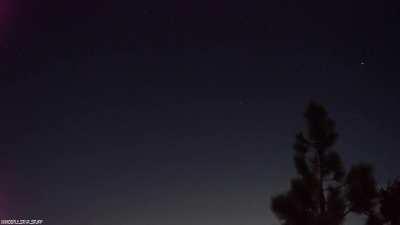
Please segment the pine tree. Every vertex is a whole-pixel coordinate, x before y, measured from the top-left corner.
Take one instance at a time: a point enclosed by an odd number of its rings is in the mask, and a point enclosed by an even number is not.
[[[392,225],[400,225],[400,178],[392,183],[385,189],[381,190],[380,195],[380,212],[383,218],[383,222]]]
[[[298,175],[297,177],[291,180],[290,189],[285,193],[276,196],[272,198],[271,205],[272,210],[283,225],[337,225],[342,224],[347,214],[351,212],[359,214],[369,215],[375,206],[375,199],[377,195],[376,182],[372,175],[372,167],[367,164],[361,164],[352,167],[350,171],[346,173],[340,156],[334,147],[338,137],[335,126],[335,122],[331,119],[323,106],[315,102],[311,102],[306,109],[304,116],[306,120],[306,129],[296,135],[294,147],[294,162]]]
[[[388,184],[386,187],[380,190],[379,195],[377,199],[379,204],[376,210],[370,213],[367,221],[367,225],[400,225],[400,179],[398,179],[393,182]]]

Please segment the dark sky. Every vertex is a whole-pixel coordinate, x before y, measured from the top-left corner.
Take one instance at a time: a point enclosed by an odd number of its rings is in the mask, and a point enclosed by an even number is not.
[[[293,1],[196,1],[146,1],[44,0],[28,1],[0,0],[0,73],[1,125],[0,218],[42,218],[47,224],[68,225],[127,225],[250,225],[279,224],[269,210],[269,197],[288,188],[290,178],[295,175],[292,159],[294,135],[304,126],[302,114],[308,101],[314,99],[326,105],[337,124],[340,135],[338,148],[347,164],[364,161],[374,163],[377,178],[381,182],[400,174],[399,160],[400,156],[400,92],[399,88],[400,8],[394,1]]]

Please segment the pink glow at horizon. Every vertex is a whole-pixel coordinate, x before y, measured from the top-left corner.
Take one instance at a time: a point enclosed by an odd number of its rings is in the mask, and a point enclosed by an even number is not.
[[[14,184],[15,184],[16,180],[16,175],[13,171],[16,169],[14,168],[2,168],[0,172],[0,176],[3,181],[4,181],[1,187],[0,188],[0,215],[4,217],[11,216],[10,214],[10,210],[12,207],[16,207],[17,202],[11,202],[10,200],[12,195],[16,195],[18,194],[14,193],[17,188]],[[20,195],[19,192],[18,195]]]

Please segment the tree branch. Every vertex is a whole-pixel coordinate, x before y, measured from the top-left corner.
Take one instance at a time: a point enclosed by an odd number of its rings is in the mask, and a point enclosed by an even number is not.
[[[347,216],[351,211],[353,209],[349,208],[343,213],[343,217]]]

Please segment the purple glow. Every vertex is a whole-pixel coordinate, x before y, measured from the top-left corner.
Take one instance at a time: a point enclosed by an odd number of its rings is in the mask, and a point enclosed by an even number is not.
[[[15,1],[9,0],[0,0],[0,42],[4,44],[4,42],[5,36],[9,29],[15,17],[15,11],[16,7]]]

